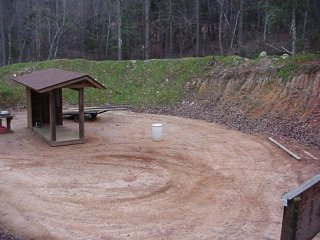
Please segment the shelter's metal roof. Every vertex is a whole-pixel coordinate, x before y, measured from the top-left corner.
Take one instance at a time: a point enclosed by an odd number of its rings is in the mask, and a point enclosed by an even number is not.
[[[47,69],[43,70],[25,74],[17,77],[13,79],[13,80],[30,88],[36,91],[40,92],[44,92],[59,88],[66,87],[69,85],[81,82],[86,82],[88,87],[93,87],[101,89],[105,89],[105,87],[101,84],[88,75],[86,74],[75,72],[58,69],[52,68]]]

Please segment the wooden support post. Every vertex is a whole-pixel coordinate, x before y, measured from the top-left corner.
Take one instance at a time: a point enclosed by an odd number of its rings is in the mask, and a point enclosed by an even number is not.
[[[55,101],[56,99],[55,94],[55,90],[51,90],[49,95],[50,101],[50,125],[51,141],[56,141],[56,106]]]
[[[28,126],[26,126],[32,130],[33,125],[32,120],[32,106],[31,93],[31,89],[27,87],[26,89],[27,103],[27,122]]]
[[[84,90],[83,88],[79,88],[78,90],[79,98],[79,137],[80,139],[84,139],[84,108]]]
[[[297,213],[298,211],[298,206],[300,199],[299,197],[295,197],[294,199],[288,201],[288,206],[284,208],[284,210],[282,228],[280,240],[296,240],[297,227],[298,217]]]
[[[11,116],[9,117],[7,117],[6,120],[7,128],[7,132],[11,132],[11,120],[14,118]]]

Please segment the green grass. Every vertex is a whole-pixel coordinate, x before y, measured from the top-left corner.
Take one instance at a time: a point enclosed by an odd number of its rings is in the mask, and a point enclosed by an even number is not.
[[[87,73],[108,88],[106,91],[89,88],[85,90],[86,105],[102,105],[106,103],[117,104],[144,105],[156,105],[160,104],[167,105],[175,105],[180,101],[183,94],[183,88],[187,80],[192,77],[203,74],[210,58],[185,58],[183,59],[150,60],[146,61],[92,61],[81,59],[72,60],[64,59],[31,63],[14,64],[0,68],[0,106],[11,106],[19,103],[23,103],[25,99],[23,87],[10,81],[14,73],[18,75],[30,71],[39,70],[51,67],[80,72]],[[77,101],[77,93],[70,89],[64,89],[63,93],[65,102],[66,101],[74,105]]]
[[[293,55],[285,59],[280,58],[276,58],[276,64],[280,65],[280,66],[277,71],[277,76],[281,78],[285,81],[287,81],[291,80],[295,73],[300,70],[304,68],[305,68],[305,63],[316,60],[320,60],[320,54],[307,53],[305,54],[299,54]]]
[[[9,107],[25,103],[25,91],[23,87],[10,81],[14,73],[18,75],[28,72],[43,69],[51,67],[86,73],[107,87],[107,91],[100,90],[89,88],[85,90],[85,98],[87,106],[94,105],[102,105],[108,103],[113,104],[146,105],[150,106],[157,105],[174,105],[179,103],[184,93],[184,87],[187,81],[195,77],[206,77],[211,68],[207,65],[212,59],[212,57],[205,57],[201,58],[165,59],[159,60],[137,61],[92,61],[81,59],[63,59],[39,62],[21,63],[0,67],[0,107]],[[276,75],[284,80],[290,80],[295,73],[302,67],[305,62],[320,59],[320,54],[300,54],[284,59],[273,57],[273,62],[279,66]],[[238,56],[215,56],[216,63],[213,67],[217,65],[227,68],[239,65],[245,60]],[[70,89],[64,89],[63,93],[65,101],[72,104],[77,104],[77,92]],[[252,64],[256,64],[256,60],[250,60]]]
[[[297,64],[285,64],[285,65],[277,69],[277,76],[281,78],[285,81],[287,81],[291,80],[294,75],[299,68],[299,65]]]
[[[243,62],[245,60],[241,57],[239,56],[235,56],[231,55],[233,56],[223,56],[225,57],[219,56],[215,56],[215,61],[216,59],[217,63],[219,63],[223,64],[227,66],[232,66],[237,65]]]

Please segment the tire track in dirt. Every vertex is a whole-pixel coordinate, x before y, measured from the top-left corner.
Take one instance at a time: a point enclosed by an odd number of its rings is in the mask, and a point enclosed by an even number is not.
[[[39,239],[195,239],[279,239],[282,211],[279,200],[281,193],[297,183],[297,169],[292,167],[292,160],[271,147],[260,137],[247,135],[223,129],[214,124],[179,118],[122,112],[113,112],[99,116],[99,121],[86,123],[88,140],[87,144],[53,148],[23,129],[18,128],[16,132],[24,136],[16,140],[14,134],[9,136],[14,151],[2,148],[6,144],[0,140],[0,200],[0,223],[23,236]],[[151,141],[151,122],[164,122],[164,141],[157,143]],[[309,166],[299,166],[307,170]]]

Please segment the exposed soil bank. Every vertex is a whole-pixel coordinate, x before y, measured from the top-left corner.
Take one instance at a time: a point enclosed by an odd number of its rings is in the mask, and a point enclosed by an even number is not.
[[[304,144],[318,148],[320,148],[320,61],[315,61],[306,63],[302,63],[301,69],[292,76],[285,79],[279,76],[279,71],[284,71],[279,64],[274,64],[270,58],[266,58],[256,63],[248,62],[232,67],[227,68],[220,65],[214,66],[207,76],[196,78],[189,80],[185,86],[185,90],[186,94],[184,99],[178,106],[172,107],[165,106],[149,107],[134,107],[134,111],[162,114],[166,114],[206,120],[210,122],[216,122],[228,125],[229,127],[249,133],[257,132],[264,133],[292,138]]]
[[[175,117],[124,112],[109,112],[99,116],[96,121],[86,122],[87,144],[52,148],[26,128],[26,113],[17,113],[12,125],[14,132],[0,137],[0,224],[23,238],[40,239],[170,239],[225,239],[232,240],[279,239],[283,207],[280,202],[281,195],[289,191],[320,171],[320,162],[312,159],[294,160],[260,135],[246,134],[231,130],[227,130],[217,124]],[[160,122],[164,124],[164,141],[154,143],[151,138],[151,123]],[[78,124],[67,120],[64,125],[77,130]],[[319,157],[319,152],[312,153]]]

